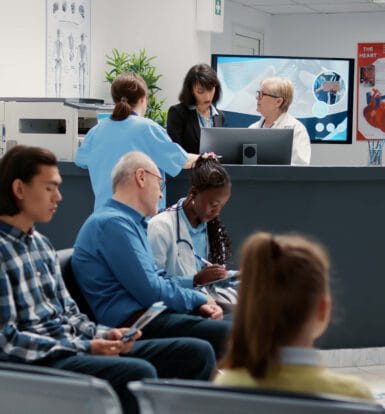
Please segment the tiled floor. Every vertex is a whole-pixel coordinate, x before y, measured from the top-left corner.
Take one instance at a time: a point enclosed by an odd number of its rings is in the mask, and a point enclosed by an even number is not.
[[[323,351],[323,355],[325,362],[333,371],[345,374],[354,375],[362,379],[370,387],[378,402],[385,406],[385,348],[371,348],[367,349],[359,349],[331,350]]]

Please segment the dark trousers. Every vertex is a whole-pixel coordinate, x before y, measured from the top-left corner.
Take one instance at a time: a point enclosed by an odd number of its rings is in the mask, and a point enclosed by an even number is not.
[[[174,339],[142,340],[137,341],[129,354],[120,357],[85,354],[66,357],[53,360],[47,360],[41,365],[91,375],[108,381],[117,393],[120,399],[124,413],[134,414],[139,412],[136,400],[127,387],[127,382],[148,378],[153,379],[158,377],[169,378],[176,378],[205,380],[209,379],[215,367],[215,356],[212,348],[207,342],[193,338]]]
[[[213,320],[193,315],[173,313],[163,313],[159,315],[145,327],[143,329],[143,339],[182,337],[192,337],[202,339],[208,341],[214,349],[217,359],[222,357],[227,345],[227,340],[231,327],[231,320]]]

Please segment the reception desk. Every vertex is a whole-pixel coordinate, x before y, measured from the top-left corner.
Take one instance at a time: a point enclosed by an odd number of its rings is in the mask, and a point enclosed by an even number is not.
[[[334,299],[334,312],[333,321],[325,336],[318,342],[322,348],[337,348],[385,346],[385,323],[381,321],[385,314],[385,253],[384,249],[385,221],[381,215],[385,210],[385,167],[296,167],[264,166],[226,166],[232,180],[232,196],[221,214],[231,236],[234,254],[232,266],[238,263],[238,250],[245,237],[257,230],[276,232],[297,232],[312,236],[327,246],[332,260],[332,287]],[[39,230],[46,234],[58,249],[72,246],[78,230],[93,208],[93,197],[87,172],[76,167],[70,163],[62,163],[60,168],[63,179],[62,187],[63,201],[51,223],[38,226]],[[167,203],[172,203],[185,194],[188,187],[188,172],[184,171],[181,175],[167,182]]]

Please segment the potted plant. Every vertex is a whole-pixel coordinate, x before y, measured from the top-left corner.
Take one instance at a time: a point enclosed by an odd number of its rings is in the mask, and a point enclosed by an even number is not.
[[[147,57],[144,49],[140,50],[138,54],[132,54],[123,51],[121,52],[114,48],[111,56],[107,56],[106,64],[111,67],[111,70],[105,72],[106,81],[110,83],[120,74],[128,72],[134,72],[140,75],[145,81],[148,87],[149,92],[148,101],[148,107],[145,116],[165,127],[167,119],[167,113],[161,109],[166,99],[158,100],[156,95],[159,90],[158,82],[162,75],[158,74],[156,68],[152,63],[156,56]]]

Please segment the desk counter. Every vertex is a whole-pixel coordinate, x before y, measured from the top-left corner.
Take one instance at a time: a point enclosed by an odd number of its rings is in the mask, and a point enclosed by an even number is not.
[[[222,213],[222,218],[231,236],[233,247],[233,266],[238,263],[238,250],[245,237],[257,230],[277,232],[297,232],[312,236],[323,243],[328,248],[332,261],[332,283],[334,299],[334,314],[333,321],[327,333],[319,343],[323,348],[341,348],[375,346],[385,346],[385,327],[381,317],[385,314],[385,257],[384,248],[385,222],[381,214],[385,211],[385,167],[296,167],[262,166],[226,166],[232,179],[232,196]],[[82,170],[70,163],[61,163],[60,168],[63,179],[62,191],[63,201],[51,223],[39,226],[40,230],[49,237],[57,249],[71,246],[82,223],[93,209],[93,197],[87,171]],[[188,172],[184,171],[179,176],[168,181],[167,190],[168,205],[187,193],[188,185]]]

